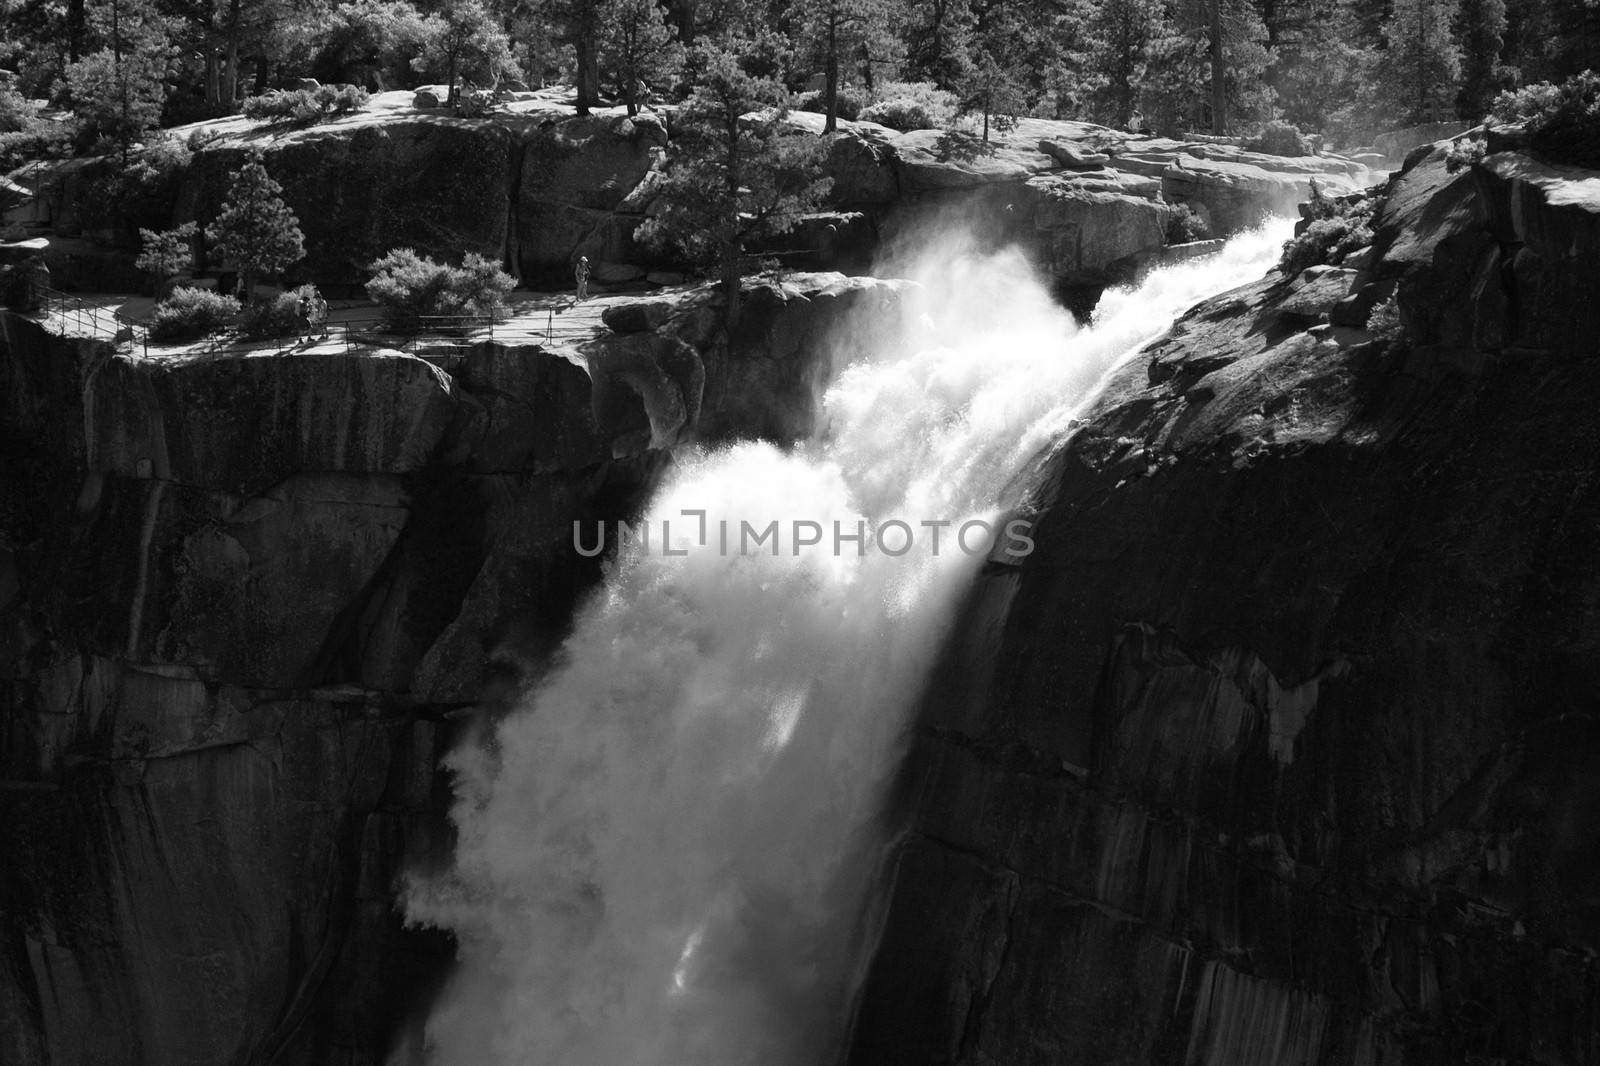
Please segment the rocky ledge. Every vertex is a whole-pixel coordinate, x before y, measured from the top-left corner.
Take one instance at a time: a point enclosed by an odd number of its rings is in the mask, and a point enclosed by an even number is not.
[[[671,109],[630,117],[614,110],[578,118],[570,107],[535,93],[483,119],[462,119],[413,106],[410,92],[375,96],[367,110],[302,130],[268,126],[236,118],[199,123],[172,132],[199,146],[175,193],[172,222],[216,217],[229,175],[248,151],[260,148],[306,233],[307,256],[293,280],[313,280],[332,289],[352,289],[365,280],[364,265],[393,247],[406,246],[450,258],[471,250],[497,260],[528,284],[565,286],[577,255],[589,257],[600,285],[641,283],[649,272],[674,265],[634,241],[635,230],[654,210],[659,170],[672,125]],[[1228,145],[1139,137],[1084,123],[1024,119],[982,147],[933,130],[902,133],[871,123],[840,122],[826,167],[835,184],[827,210],[770,250],[796,263],[864,270],[881,240],[915,225],[928,213],[960,208],[977,216],[984,230],[1033,249],[1041,267],[1065,286],[1097,286],[1122,278],[1146,255],[1168,243],[1167,227],[1177,204],[1188,204],[1220,234],[1247,227],[1269,213],[1291,213],[1316,178],[1326,191],[1350,191],[1371,181],[1364,165],[1335,156],[1289,158],[1251,153]],[[98,252],[82,238],[85,189],[107,163],[76,160],[19,174],[39,195],[4,216],[18,230],[56,235],[52,266],[59,278],[110,290],[139,285],[129,255]],[[791,122],[820,136],[822,116],[795,111]]]
[[[867,1065],[1104,1063],[1234,1066],[1594,1062],[1600,1054],[1596,958],[1600,948],[1600,668],[1594,637],[1600,612],[1600,363],[1595,358],[1600,270],[1600,178],[1504,152],[1454,175],[1431,149],[1384,190],[1371,249],[1295,278],[1272,277],[1204,304],[1116,375],[1080,429],[1049,456],[1031,500],[1038,549],[1017,566],[993,562],[976,585],[927,702],[900,792],[907,829],[883,938],[863,998],[853,1061]],[[1400,319],[1369,332],[1365,312],[1395,292]]]

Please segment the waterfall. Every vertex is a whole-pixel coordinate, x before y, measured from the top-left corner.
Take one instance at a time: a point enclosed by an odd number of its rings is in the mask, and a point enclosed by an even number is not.
[[[927,248],[906,273],[921,283],[901,312],[906,328],[871,361],[841,368],[825,399],[826,430],[792,451],[756,442],[682,456],[650,507],[644,530],[619,553],[601,589],[581,611],[558,667],[509,715],[452,754],[459,840],[453,869],[407,885],[408,917],[454,930],[461,948],[457,969],[427,1024],[427,1062],[441,1066],[820,1066],[836,1060],[864,944],[862,908],[884,850],[878,805],[904,744],[909,717],[959,598],[990,546],[984,527],[972,526],[965,548],[957,542],[964,522],[990,522],[999,551],[1027,548],[1005,532],[1003,489],[1040,449],[1061,438],[1101,377],[1199,299],[1261,276],[1276,258],[1288,223],[1233,239],[1219,255],[1159,270],[1135,288],[1107,292],[1091,324],[1078,327],[1013,250],[981,255],[948,240]],[[882,545],[847,539],[863,529],[883,531]]]

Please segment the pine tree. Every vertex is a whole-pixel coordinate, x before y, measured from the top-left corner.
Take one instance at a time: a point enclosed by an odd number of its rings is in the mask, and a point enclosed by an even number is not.
[[[1453,104],[1461,68],[1460,52],[1452,32],[1452,5],[1445,0],[1394,0],[1390,18],[1385,24],[1383,34],[1387,48],[1383,68],[1391,100],[1411,122],[1437,121],[1443,116],[1454,112]]]
[[[1270,110],[1271,94],[1264,77],[1273,57],[1266,47],[1267,32],[1251,0],[1177,0],[1171,6],[1172,34],[1151,44],[1157,75],[1149,80],[1161,122],[1208,128],[1214,133],[1228,133],[1234,117],[1265,117]]]
[[[1087,26],[1088,47],[1087,64],[1093,80],[1092,98],[1095,106],[1095,116],[1101,121],[1120,128],[1126,127],[1138,108],[1141,86],[1151,59],[1152,46],[1170,35],[1171,29],[1162,0],[1101,0]]]
[[[1025,29],[1019,18],[1019,5],[1004,6],[996,2],[981,13],[967,39],[967,52],[962,58],[962,72],[954,83],[961,111],[981,116],[981,144],[988,144],[991,126],[1004,130],[1015,125],[1016,115],[1027,111],[1022,75],[1026,67],[1024,43],[1034,28]]]
[[[588,115],[599,103],[600,42],[606,0],[550,0],[548,12],[561,40],[572,47],[575,61],[573,75],[576,92],[576,107],[578,115]]]
[[[1510,77],[1501,62],[1507,28],[1506,0],[1462,0],[1457,16],[1457,36],[1461,45],[1462,60],[1461,85],[1456,101],[1458,113],[1464,120],[1476,122],[1484,117],[1495,95],[1510,84]]]
[[[879,43],[885,32],[884,19],[887,6],[880,0],[815,0],[801,9],[801,33],[813,54],[819,58],[824,68],[824,94],[825,132],[832,132],[837,129],[838,95],[841,62],[849,55],[887,51]]]
[[[981,116],[981,143],[988,144],[991,127],[1002,130],[1010,129],[1016,122],[1016,113],[1023,110],[1023,100],[1020,86],[1011,70],[1000,63],[988,49],[980,47],[972,58],[967,71],[958,82],[958,93],[963,111]]]
[[[1365,40],[1360,25],[1360,12],[1346,0],[1303,0],[1298,8],[1278,8],[1276,25],[1266,24],[1269,36],[1277,32],[1276,62],[1272,68],[1277,107],[1282,118],[1302,129],[1368,136],[1378,121],[1376,83],[1379,63],[1376,49]]]
[[[261,152],[257,152],[232,176],[228,196],[217,219],[207,230],[207,236],[222,257],[236,264],[245,298],[249,301],[257,277],[276,275],[304,256],[303,236],[295,215],[283,200],[281,186],[268,175]]]
[[[1554,76],[1556,80],[1562,80],[1588,70],[1600,70],[1600,4],[1593,0],[1549,0],[1550,17],[1554,30]]]
[[[906,30],[907,65],[914,76],[928,80],[943,88],[952,88],[964,71],[969,47],[968,40],[973,22],[973,14],[968,0],[930,0],[926,5],[918,4],[912,10],[922,12],[920,19],[914,16]]]
[[[513,67],[509,42],[503,30],[479,0],[459,0],[445,6],[441,12],[427,17],[423,24],[425,38],[423,53],[411,62],[418,71],[444,69],[448,91],[448,102],[456,102],[456,75],[463,70],[493,80],[506,70]]]
[[[125,154],[150,130],[159,125],[165,94],[166,51],[136,52],[120,55],[111,49],[102,49],[67,67],[66,78],[73,109],[80,121],[83,132],[91,138],[104,137]]]
[[[748,241],[787,232],[825,196],[832,180],[819,176],[828,141],[795,132],[785,121],[788,93],[779,77],[753,75],[742,66],[739,54],[727,48],[707,44],[696,48],[692,64],[699,72],[699,86],[677,113],[660,200],[662,212],[639,227],[638,238],[652,245],[672,245],[701,266],[719,272],[726,302],[726,322],[730,331],[738,323],[742,249]]]
[[[599,44],[599,58],[602,65],[617,77],[630,116],[639,113],[639,86],[662,81],[672,76],[682,65],[684,53],[677,41],[675,28],[666,23],[663,11],[654,0],[611,0],[603,18]]]

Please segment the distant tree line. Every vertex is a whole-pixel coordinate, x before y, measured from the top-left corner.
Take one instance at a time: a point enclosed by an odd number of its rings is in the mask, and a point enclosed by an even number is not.
[[[1480,118],[1498,91],[1600,67],[1600,5],[1593,0],[806,0],[176,0],[0,0],[0,65],[16,73],[14,87],[0,87],[0,139],[27,129],[25,98],[47,98],[77,112],[76,147],[106,138],[126,146],[147,129],[237,111],[244,97],[312,78],[380,90],[431,82],[457,86],[570,84],[582,110],[617,101],[635,111],[656,94],[680,100],[707,71],[685,61],[696,46],[743,42],[749,72],[813,91],[804,106],[822,112],[828,127],[869,107],[909,121],[927,121],[943,112],[1087,119],[1120,126],[1136,120],[1163,132],[1234,132],[1277,120],[1343,140],[1409,122]]]

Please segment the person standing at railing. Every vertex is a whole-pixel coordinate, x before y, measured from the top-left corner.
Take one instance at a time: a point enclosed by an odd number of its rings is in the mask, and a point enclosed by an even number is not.
[[[580,255],[575,266],[576,296],[578,300],[586,299],[590,274],[590,266],[587,257]]]
[[[313,331],[320,330],[319,339],[327,339],[329,335],[328,327],[329,307],[327,302],[318,289],[313,287],[311,293],[311,316],[310,321]]]

